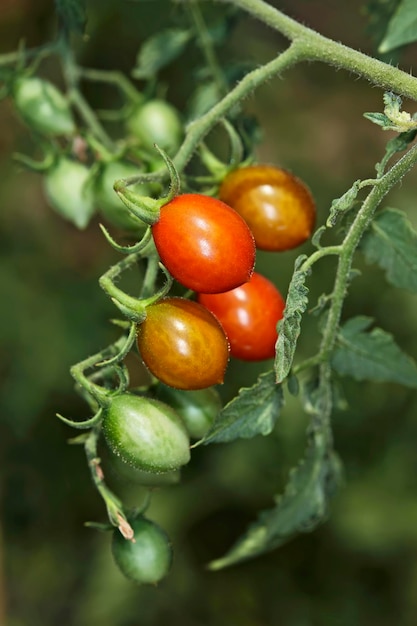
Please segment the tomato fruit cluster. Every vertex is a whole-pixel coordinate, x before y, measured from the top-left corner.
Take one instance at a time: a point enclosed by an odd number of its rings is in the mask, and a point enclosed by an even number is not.
[[[282,317],[285,306],[285,301],[279,291],[273,283],[255,271],[250,280],[246,283],[230,291],[220,294],[198,294],[198,301],[213,313],[221,324],[230,343],[231,355],[236,358],[248,361],[256,361],[271,358],[275,355],[275,345],[278,337],[277,324]]]
[[[157,524],[142,516],[129,521],[134,533],[133,541],[125,539],[117,529],[113,530],[112,551],[115,562],[123,574],[129,579],[138,584],[156,584],[168,574],[172,563],[172,549],[167,535]]]
[[[183,194],[176,197],[161,208],[159,220],[152,227],[154,242],[163,263],[175,279],[184,286],[197,292],[212,293],[220,293],[234,288],[249,280],[255,264],[255,244],[251,231],[243,219],[229,206],[217,199],[199,194]]]
[[[237,211],[247,223],[253,234],[258,248],[267,251],[283,251],[291,249],[300,245],[310,237],[315,224],[316,214],[316,207],[310,191],[302,181],[286,170],[274,166],[262,165],[254,165],[235,169],[225,176],[219,190],[219,197]]]
[[[229,357],[229,344],[221,325],[213,315],[202,305],[183,298],[172,297],[163,299],[147,307],[145,320],[137,327],[137,345],[143,361],[152,374],[165,384],[180,389],[192,390],[206,388],[223,381]]]

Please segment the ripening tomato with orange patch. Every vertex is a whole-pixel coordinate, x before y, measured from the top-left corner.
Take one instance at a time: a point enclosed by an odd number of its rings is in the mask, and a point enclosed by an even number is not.
[[[229,345],[223,329],[217,319],[206,308],[195,302],[180,297],[167,297],[147,307],[145,320],[137,326],[137,345],[143,361],[151,373],[162,382],[171,387],[187,390],[203,389],[223,382],[224,377],[229,358]]]
[[[310,190],[301,180],[288,171],[274,166],[266,165],[254,165],[235,169],[226,175],[219,189],[219,198],[228,204],[240,214],[247,223],[253,234],[258,249],[269,251],[284,251],[297,247],[306,241],[311,235],[315,225],[316,217],[316,206]]]

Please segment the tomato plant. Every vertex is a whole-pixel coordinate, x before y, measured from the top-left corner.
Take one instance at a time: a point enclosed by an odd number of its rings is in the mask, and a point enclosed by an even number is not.
[[[70,106],[64,95],[50,82],[37,77],[23,77],[18,79],[13,87],[14,102],[18,112],[26,123],[34,130],[44,134],[52,136],[59,135],[72,135],[75,131],[75,125]]]
[[[113,556],[118,567],[127,578],[138,584],[156,584],[166,576],[171,568],[172,558],[172,549],[168,537],[159,525],[142,516],[129,521],[134,533],[133,540],[126,540],[117,529],[113,531],[112,550]]]
[[[366,437],[389,424],[389,433],[377,441],[395,441],[401,454],[374,454],[388,464],[393,457],[407,458],[394,428],[402,421],[408,446],[410,418],[393,421],[395,399],[403,393],[408,412],[410,391],[417,389],[417,365],[404,347],[414,346],[402,326],[414,318],[405,292],[417,293],[417,235],[413,213],[383,206],[385,197],[405,199],[403,180],[417,163],[417,115],[404,102],[417,101],[417,78],[399,69],[400,50],[414,37],[409,25],[417,22],[417,4],[407,0],[364,0],[378,32],[391,21],[378,48],[396,62],[387,64],[323,36],[286,15],[270,0],[174,1],[127,3],[62,0],[47,3],[25,0],[23,5],[55,5],[58,33],[47,43],[0,54],[0,98],[8,98],[26,125],[18,130],[25,152],[16,157],[28,169],[44,173],[45,191],[57,213],[84,229],[97,209],[104,221],[130,232],[100,235],[97,222],[84,234],[51,227],[31,213],[28,229],[21,219],[29,210],[4,211],[8,227],[16,221],[17,237],[6,236],[3,254],[14,240],[24,253],[23,265],[3,263],[4,278],[6,354],[14,359],[5,365],[5,402],[18,389],[14,410],[23,425],[29,402],[34,416],[53,396],[60,367],[76,351],[88,351],[101,334],[105,312],[87,281],[75,285],[70,254],[86,261],[87,280],[104,259],[100,244],[117,257],[98,281],[118,311],[110,319],[118,338],[70,368],[76,390],[92,413],[85,419],[59,417],[67,426],[88,431],[70,441],[83,447],[91,479],[102,500],[109,524],[95,524],[100,528],[116,527],[125,538],[134,537],[136,518],[131,519],[130,497],[143,513],[149,505],[169,524],[171,514],[179,540],[206,543],[205,533],[223,517],[240,531],[243,521],[264,498],[275,474],[278,492],[224,555],[214,555],[209,567],[214,570],[259,556],[327,520],[342,473],[337,446],[349,450],[342,437],[352,437],[353,463],[360,487],[357,516],[350,505],[337,507],[335,537],[347,536],[351,545],[385,558],[392,533],[366,532],[367,507],[375,514],[356,460],[374,442],[357,447],[366,413],[360,410],[364,383],[372,388],[365,404],[378,419],[378,429],[366,424]],[[377,111],[358,114],[350,82],[343,94],[341,79],[328,84],[317,60],[338,68],[348,82],[352,73],[371,82],[373,96],[383,89]],[[238,59],[238,48],[256,19],[277,33],[248,49],[251,56],[261,49],[268,61]],[[37,279],[29,237],[33,234],[53,261],[40,264],[54,279]],[[168,567],[151,574],[136,569],[147,562],[142,550],[126,574],[140,580],[158,581]],[[287,602],[294,622],[323,617],[311,614],[304,594],[301,604]],[[321,204],[316,233],[316,203],[306,183],[292,173],[300,165],[314,177],[314,194]],[[246,103],[263,85],[273,114],[256,116],[265,101]],[[19,527],[14,510],[3,526],[7,549]],[[5,471],[1,485],[4,503],[15,502],[13,482]],[[366,128],[366,151],[350,144],[350,133]],[[14,354],[10,320],[16,313],[24,334],[15,333],[20,354]],[[279,285],[285,283],[286,303],[273,283],[254,271],[257,246],[259,267]],[[198,615],[202,623],[239,622],[230,616]],[[179,579],[182,592],[188,582],[186,568],[199,559],[183,559]],[[28,318],[45,318],[39,344]],[[71,337],[86,316],[92,321],[77,343]],[[88,612],[70,614],[71,623],[95,622]],[[39,69],[62,82],[62,90],[36,75]],[[187,484],[153,495],[154,485],[168,489],[180,479]],[[51,476],[43,470],[29,473],[36,492],[38,476]],[[391,134],[385,144],[371,121]],[[12,460],[15,449],[7,434],[3,441]],[[22,206],[33,195],[24,180]],[[49,516],[59,509],[37,498]],[[83,66],[82,59],[100,60],[100,68]],[[234,363],[227,371],[228,358],[269,363]],[[368,472],[371,480],[389,475],[385,470]],[[287,622],[278,603],[273,620]],[[4,409],[1,416],[14,428],[12,413]],[[386,397],[372,391],[377,384],[386,385]],[[349,10],[348,3],[340,3],[334,17]],[[103,55],[93,48],[97,41],[108,46]],[[117,615],[113,622],[129,623],[130,615]],[[358,419],[343,418],[347,404]],[[206,447],[245,439],[242,445]],[[394,300],[401,317],[384,305]],[[165,566],[171,556],[163,536]],[[409,474],[405,471],[390,473],[396,481]],[[24,571],[38,571],[26,557]],[[222,407],[213,386],[221,383]],[[312,239],[299,256],[293,249]],[[3,149],[9,142],[8,128],[3,129]],[[190,572],[192,594],[199,577]],[[108,481],[115,476],[119,481],[115,493]],[[390,519],[385,498],[381,518]],[[308,61],[308,81],[299,67]],[[28,597],[11,589],[10,599]],[[72,577],[69,591],[59,596],[73,598]],[[192,448],[196,462],[186,468]],[[389,319],[389,333],[378,326]],[[29,622],[12,615],[13,624]],[[134,58],[135,67],[126,68],[127,59]],[[62,307],[52,299],[66,296]],[[172,92],[179,108],[167,100]],[[53,335],[65,330],[65,341]],[[26,461],[44,455],[24,455]],[[388,406],[386,421],[379,415]]]
[[[188,390],[201,389],[223,382],[229,356],[229,345],[223,330],[215,317],[204,307],[199,304],[183,298],[172,297],[163,299],[147,308],[145,320],[137,327],[137,344],[144,363],[153,375],[165,384],[180,389]]]
[[[288,171],[274,166],[264,165],[253,165],[235,169],[226,175],[219,189],[219,198],[234,208],[245,220],[249,226],[254,236],[256,244],[259,249],[271,251],[285,251],[301,245],[311,236],[316,221],[316,209],[314,200],[307,186],[298,178]]]
[[[174,408],[181,417],[191,438],[198,439],[202,438],[207,432],[212,425],[221,408],[221,401],[218,393],[214,388],[210,387],[205,389],[190,391],[185,391],[172,388],[162,384],[157,384],[155,391],[156,397]]]
[[[246,223],[234,210],[224,203],[214,198],[199,194],[184,194],[176,197],[161,208],[159,221],[151,228],[156,247],[163,263],[175,279],[189,289],[207,293],[218,293],[229,290],[242,284],[249,279],[253,271],[255,260],[255,247],[253,237]]]
[[[159,401],[130,394],[123,394],[113,397],[105,411],[103,422],[103,432],[107,443],[113,452],[125,462],[141,470],[158,473],[174,470],[187,463],[190,457],[188,435],[181,419],[172,408]]]
[[[275,345],[278,337],[277,328],[278,321],[282,318],[285,306],[285,301],[280,293],[273,283],[255,271],[249,282],[230,291],[219,294],[198,294],[198,301],[212,312],[220,322],[230,342],[231,356],[248,361],[254,361],[272,358],[275,354]]]

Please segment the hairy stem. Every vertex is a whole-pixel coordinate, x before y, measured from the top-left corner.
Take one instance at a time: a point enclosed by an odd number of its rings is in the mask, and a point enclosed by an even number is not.
[[[392,91],[417,101],[417,79],[411,75],[395,67],[385,63],[330,39],[322,35],[287,16],[277,9],[262,0],[218,0],[230,3],[244,10],[279,32],[293,42],[298,42],[301,46],[306,61],[320,61],[354,73],[368,80],[373,84],[387,90]]]

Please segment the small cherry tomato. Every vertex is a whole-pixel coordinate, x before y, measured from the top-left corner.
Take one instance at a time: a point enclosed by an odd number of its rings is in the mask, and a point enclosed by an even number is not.
[[[71,222],[80,229],[84,229],[88,224],[95,211],[94,195],[89,179],[90,172],[88,168],[83,164],[66,157],[61,157],[58,161],[46,174],[44,180],[45,193],[52,208],[63,217]]]
[[[165,577],[169,572],[172,562],[172,550],[168,536],[157,524],[142,516],[128,520],[134,532],[134,541],[125,539],[117,528],[113,531],[112,548],[113,557],[121,572],[129,579],[139,584],[155,584]]]
[[[163,299],[147,307],[145,320],[137,327],[137,345],[144,363],[153,375],[162,382],[172,387],[188,390],[201,389],[223,382],[229,356],[229,345],[224,332],[218,321],[205,307],[186,299],[173,297]]]
[[[157,398],[173,407],[182,419],[191,438],[200,439],[205,435],[212,425],[222,406],[218,392],[212,387],[204,389],[189,391],[174,389],[160,383],[156,387],[155,393]]]
[[[68,135],[75,133],[75,125],[71,110],[67,100],[63,94],[50,82],[36,77],[19,78],[13,88],[14,103],[18,112],[26,123],[35,130],[49,136]]]
[[[270,251],[283,251],[291,249],[300,245],[310,237],[315,224],[316,216],[316,210],[315,203],[309,190],[303,182],[289,172],[278,167],[263,165],[255,165],[239,168],[227,174],[219,189],[219,198],[234,208],[246,221],[254,236],[256,244],[259,249]]]
[[[220,322],[230,342],[231,355],[239,359],[250,361],[257,361],[274,357],[276,340],[278,336],[276,328],[278,322],[283,316],[285,301],[274,284],[263,276],[255,272],[249,282],[228,292],[220,294],[198,294],[198,301],[212,312]]]
[[[138,140],[139,145],[156,154],[154,145],[155,143],[166,152],[170,155],[175,154],[181,144],[183,136],[183,126],[178,111],[169,103],[163,100],[158,99],[154,99],[137,106],[127,121],[127,130]]]
[[[188,462],[190,458],[189,443],[189,436],[182,421],[174,409],[159,401],[126,393],[112,397],[109,407],[104,410],[103,425],[103,434],[110,449],[126,463],[146,472],[162,473],[177,469]]]
[[[141,220],[130,214],[127,208],[120,199],[113,188],[114,182],[119,179],[131,177],[139,174],[140,170],[138,166],[128,161],[113,161],[105,165],[95,184],[95,192],[97,207],[105,219],[111,224],[119,228],[129,231],[134,231],[143,230],[146,226]],[[131,186],[131,190],[141,195],[147,196],[151,194],[151,185],[141,184]]]
[[[255,262],[255,246],[253,236],[244,220],[228,205],[215,198],[198,194],[184,194],[176,197],[161,208],[159,221],[152,226],[153,238],[162,262],[175,279],[184,286],[195,291],[207,293],[218,293],[230,290],[248,281],[252,274]]]

